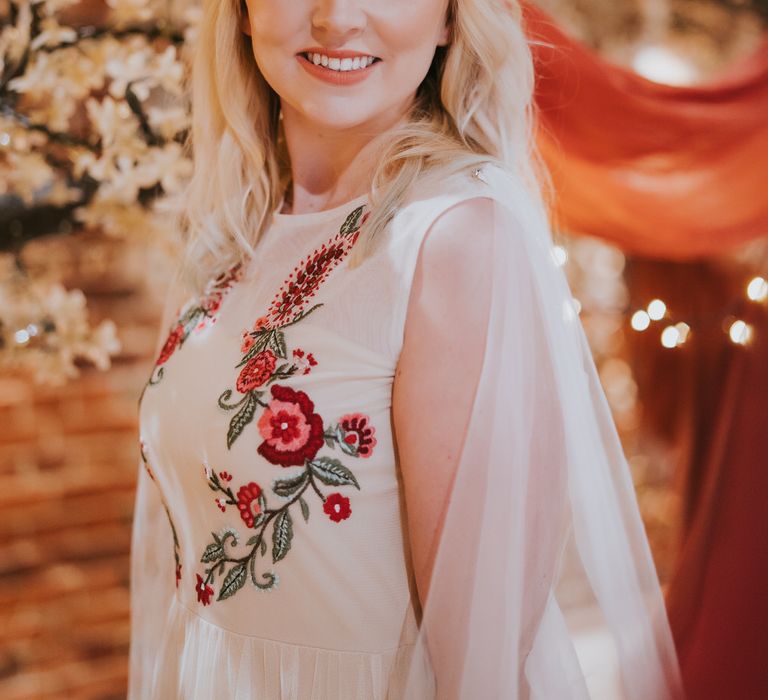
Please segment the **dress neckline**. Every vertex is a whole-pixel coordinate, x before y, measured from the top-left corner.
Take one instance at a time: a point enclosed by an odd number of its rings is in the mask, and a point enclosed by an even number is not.
[[[299,214],[286,214],[280,213],[281,204],[273,214],[273,219],[272,228],[294,228],[303,227],[307,225],[315,225],[332,221],[341,216],[346,215],[352,211],[355,207],[365,204],[368,200],[368,194],[364,194],[354,199],[336,206],[332,208],[318,211]]]

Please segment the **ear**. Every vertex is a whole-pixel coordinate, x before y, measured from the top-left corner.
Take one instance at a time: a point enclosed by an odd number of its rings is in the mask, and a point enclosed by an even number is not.
[[[251,29],[248,8],[246,0],[241,0],[240,28],[243,33],[251,37]]]

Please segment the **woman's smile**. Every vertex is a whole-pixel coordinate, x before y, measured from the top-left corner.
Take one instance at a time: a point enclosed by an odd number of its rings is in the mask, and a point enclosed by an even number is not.
[[[348,51],[335,51],[318,48],[312,48],[299,52],[296,56],[298,61],[309,74],[323,81],[336,85],[350,85],[359,83],[370,75],[376,63],[381,62],[377,57],[363,53]]]

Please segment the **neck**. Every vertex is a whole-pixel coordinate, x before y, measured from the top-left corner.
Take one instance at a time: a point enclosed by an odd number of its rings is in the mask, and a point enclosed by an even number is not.
[[[290,206],[283,209],[284,213],[301,214],[329,209],[361,196],[369,191],[378,153],[389,133],[395,128],[406,121],[407,116],[401,112],[381,116],[377,123],[351,129],[331,129],[309,121],[289,107],[283,106],[283,125],[291,167],[292,183],[292,194]]]

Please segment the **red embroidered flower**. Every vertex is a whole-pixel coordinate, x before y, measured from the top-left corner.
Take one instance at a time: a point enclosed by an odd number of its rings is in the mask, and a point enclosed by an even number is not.
[[[258,331],[263,330],[269,328],[269,324],[267,316],[260,316],[255,322],[253,328],[254,331]]]
[[[177,589],[181,578],[182,564],[178,563],[177,562],[175,571],[176,585]]]
[[[241,371],[238,377],[236,385],[238,391],[244,394],[263,384],[270,378],[276,367],[276,357],[271,350],[265,350],[258,353],[248,361]]]
[[[241,487],[237,494],[237,506],[240,511],[240,516],[248,527],[253,527],[253,521],[254,517],[261,513],[261,507],[259,504],[259,496],[261,496],[261,487],[256,482],[252,481],[251,483]]]
[[[205,606],[209,605],[211,601],[211,597],[214,592],[213,588],[204,583],[203,577],[196,573],[197,581],[195,588],[197,595],[197,601]]]
[[[339,493],[331,493],[326,499],[323,506],[323,510],[333,521],[338,522],[348,518],[351,513],[350,502],[348,498]]]
[[[370,418],[364,414],[356,413],[342,416],[339,420],[341,426],[345,433],[343,440],[346,444],[356,448],[356,455],[360,457],[367,458],[372,455],[373,448],[377,443],[375,436],[375,428],[370,425]]]
[[[176,349],[183,340],[185,331],[184,326],[179,324],[171,331],[162,349],[156,362],[156,366],[164,365],[172,355]]]
[[[299,348],[293,350],[294,363],[297,367],[305,375],[311,371],[311,367],[316,366],[318,363],[311,352],[305,355],[303,350]]]
[[[226,471],[222,471],[220,472],[219,473],[219,477],[224,481],[231,481],[233,476]]]
[[[223,295],[220,291],[209,295],[202,300],[201,307],[208,316],[214,316],[218,311],[221,305],[223,299]]]
[[[241,352],[242,354],[246,354],[253,346],[255,343],[255,338],[251,335],[249,331],[245,330],[242,335]]]
[[[314,404],[306,393],[278,385],[272,385],[271,390],[273,398],[259,419],[258,428],[265,441],[256,450],[271,463],[284,466],[303,465],[305,461],[313,458],[324,443],[322,417],[314,412]]]

